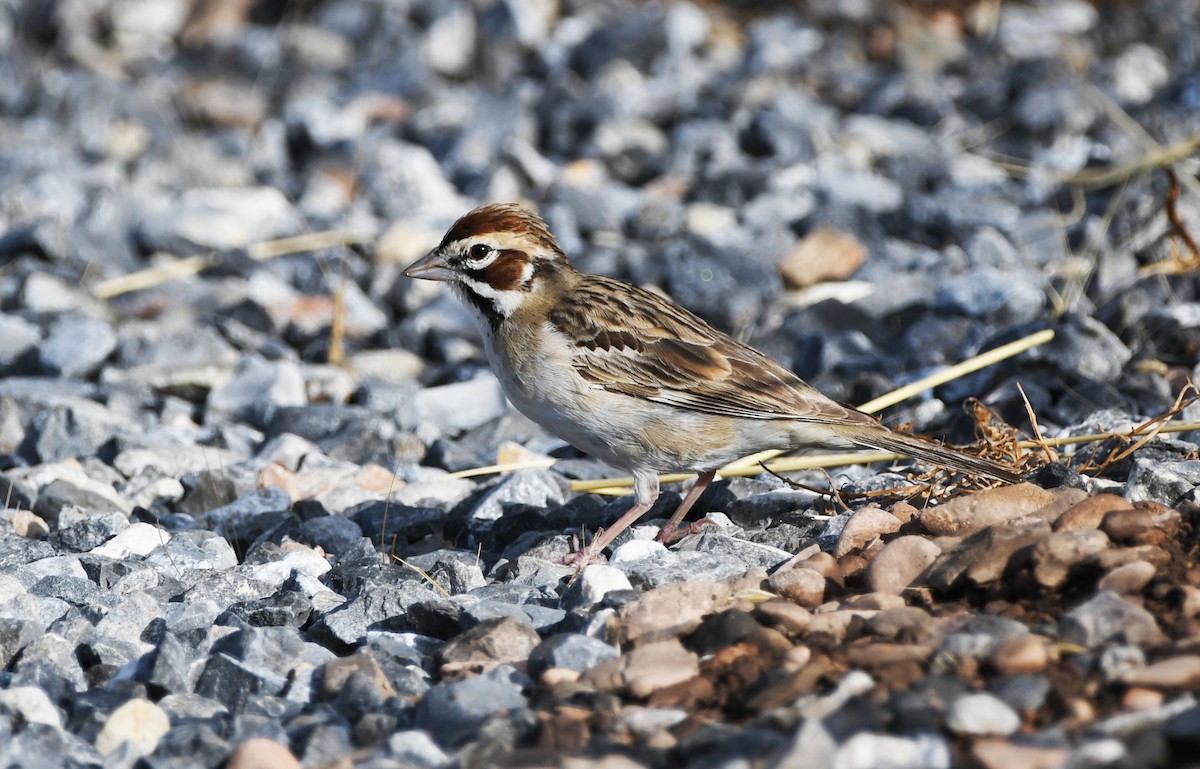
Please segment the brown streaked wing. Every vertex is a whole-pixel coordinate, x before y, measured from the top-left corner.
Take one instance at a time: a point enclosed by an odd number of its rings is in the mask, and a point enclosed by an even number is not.
[[[816,422],[858,422],[875,425],[875,420],[826,397],[772,359],[712,328],[702,319],[656,294],[603,276],[585,275],[549,314],[549,322],[576,343],[574,366],[583,377],[607,390],[690,410],[725,416],[758,419],[792,419]]]

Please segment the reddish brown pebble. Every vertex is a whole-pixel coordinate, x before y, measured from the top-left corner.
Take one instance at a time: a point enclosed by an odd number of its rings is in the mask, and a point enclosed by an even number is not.
[[[813,569],[806,566],[802,566],[782,572],[778,572],[769,578],[769,585],[771,590],[789,600],[806,608],[814,608],[824,601],[826,586],[826,577]]]
[[[1157,570],[1153,565],[1146,561],[1136,560],[1120,566],[1111,571],[1098,581],[1097,586],[1098,590],[1108,590],[1121,594],[1130,595],[1138,593],[1153,579]]]
[[[997,646],[989,656],[989,663],[994,670],[1002,675],[1036,674],[1045,669],[1050,657],[1047,638],[1031,634],[1008,638]]]
[[[911,662],[924,663],[933,652],[933,646],[925,644],[900,644],[884,642],[877,642],[863,646],[852,645],[845,651],[847,662],[852,665],[862,667],[879,667]]]
[[[785,670],[791,672],[797,671],[804,667],[811,660],[812,654],[810,647],[799,645],[789,650],[782,663],[781,667]]]
[[[1128,509],[1111,511],[1105,515],[1101,523],[1101,528],[1114,541],[1123,543],[1144,544],[1161,544],[1161,541],[1155,542],[1145,541],[1145,537],[1157,529],[1151,512],[1144,510]]]
[[[712,682],[707,678],[697,675],[683,681],[657,690],[646,702],[648,706],[660,708],[695,709],[701,703],[711,701],[715,692]]]
[[[1017,552],[1044,539],[1050,533],[1049,524],[1039,520],[994,526],[981,533],[978,542],[974,537],[963,542],[954,554],[966,560],[965,569],[962,573],[965,578],[976,585],[988,584],[1001,578],[1009,564],[1009,559]],[[938,568],[936,563],[930,570]]]
[[[1033,513],[1056,500],[1055,493],[1029,483],[1020,483],[985,490],[973,494],[957,497],[940,506],[923,510],[919,518],[920,522],[927,531],[935,535],[947,535],[966,536],[998,523],[1009,521]]]
[[[867,506],[853,513],[840,534],[833,553],[836,558],[840,558],[881,536],[898,531],[903,523],[890,513],[874,506]]]
[[[1160,707],[1164,700],[1163,692],[1140,687],[1132,687],[1125,692],[1122,698],[1122,707],[1127,710],[1148,710]]]
[[[1066,582],[1070,569],[1088,557],[1105,550],[1109,545],[1109,538],[1101,531],[1093,529],[1056,531],[1037,543],[1031,552],[1035,578],[1042,587],[1055,588]]]
[[[1127,509],[1131,507],[1129,502],[1122,497],[1112,494],[1099,494],[1087,498],[1073,506],[1060,515],[1054,523],[1054,530],[1094,529],[1098,528],[1105,515],[1112,510]]]
[[[1130,670],[1121,676],[1121,680],[1128,685],[1159,689],[1193,689],[1200,688],[1200,656],[1192,655],[1182,655],[1160,661],[1147,666]]]
[[[881,546],[877,539],[869,552],[864,551],[862,555],[858,553],[852,553],[845,556],[838,560],[838,570],[844,578],[851,578],[863,571],[869,564],[869,558],[863,556],[872,556]]]
[[[901,501],[894,504],[890,509],[891,514],[903,523],[909,522],[914,516],[918,515],[920,511],[910,503]]]
[[[1002,739],[978,739],[971,746],[971,754],[983,769],[1058,769],[1065,765],[1070,754],[1066,748],[1052,748],[1027,745],[1017,745]]]
[[[809,624],[812,615],[809,610],[788,600],[773,599],[758,605],[755,609],[755,614],[759,620],[770,626],[775,626],[786,632],[793,634],[803,633]]]
[[[924,610],[918,607],[906,607],[885,610],[874,616],[867,624],[867,631],[882,639],[894,639],[908,642],[925,641],[937,633],[933,618]]]
[[[865,262],[867,255],[867,248],[851,234],[830,228],[818,227],[803,238],[780,261],[778,267],[781,277],[787,285],[793,288],[804,288],[826,280],[846,280]]]
[[[564,668],[548,668],[542,673],[541,680],[544,685],[551,688],[564,684],[574,683],[580,679],[581,672]]]
[[[824,552],[818,552],[800,565],[805,566],[816,571],[840,586],[844,584],[844,579],[837,562],[831,554]]]
[[[621,633],[626,642],[635,642],[662,640],[690,632],[698,626],[705,616],[726,608],[730,599],[730,588],[723,583],[695,581],[675,583],[647,591],[633,601],[622,607],[619,613]]]
[[[936,560],[941,551],[936,545],[924,537],[912,535],[900,537],[890,542],[872,559],[865,572],[865,581],[872,591],[884,593],[898,594],[914,582],[925,569]]]
[[[1157,568],[1164,568],[1172,561],[1169,553],[1161,548],[1149,545],[1139,545],[1130,547],[1110,549],[1100,553],[1094,557],[1095,563],[1101,571],[1107,572],[1127,563],[1139,560],[1143,560],[1152,564]]]
[[[877,592],[848,596],[840,601],[840,608],[850,609],[880,611],[901,608],[906,605],[904,599],[896,594]]]
[[[300,769],[301,764],[288,748],[277,742],[264,738],[252,738],[243,743],[236,748],[226,764],[227,769]]]
[[[1189,585],[1184,585],[1177,588],[1179,595],[1177,599],[1179,603],[1180,610],[1184,617],[1193,617],[1200,613],[1200,588]]]
[[[1169,537],[1177,532],[1182,520],[1182,515],[1179,511],[1153,500],[1142,500],[1134,503],[1133,508],[1150,512],[1157,528],[1162,529]]]

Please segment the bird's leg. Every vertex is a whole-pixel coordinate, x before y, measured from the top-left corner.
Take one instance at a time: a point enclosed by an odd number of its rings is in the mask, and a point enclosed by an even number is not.
[[[716,470],[700,473],[668,523],[661,528],[656,538],[662,544],[671,544],[681,538],[679,531],[679,525],[700,496],[715,477]]]
[[[632,525],[650,510],[659,494],[659,485],[657,472],[634,472],[635,503],[624,515],[596,537],[588,547],[572,556],[568,556],[563,562],[567,564],[586,564],[606,547],[620,534]]]

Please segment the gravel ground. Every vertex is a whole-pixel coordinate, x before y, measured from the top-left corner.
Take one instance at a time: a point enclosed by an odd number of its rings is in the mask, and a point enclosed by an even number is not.
[[[496,767],[1180,767],[1200,755],[1200,507],[1197,433],[1162,434],[1132,453],[1086,445],[1020,484],[941,499],[855,496],[908,483],[903,467],[850,467],[832,476],[851,509],[771,475],[717,482],[696,508],[713,523],[667,550],[641,525],[578,575],[557,563],[578,536],[616,520],[631,500],[572,491],[571,481],[615,474],[508,409],[468,317],[442,289],[398,274],[480,201],[526,200],[544,215],[577,267],[660,288],[713,323],[769,352],[833,397],[857,404],[974,353],[1050,327],[1054,342],[890,409],[886,421],[963,442],[973,436],[972,396],[1014,426],[1029,428],[1020,382],[1048,438],[1129,427],[1169,410],[1200,359],[1197,165],[1187,157],[1200,130],[1200,25],[1194,0],[1133,3],[637,2],[630,0],[209,0],[0,0],[0,748],[0,766],[27,768]],[[553,467],[465,479],[453,473],[494,462],[554,457]],[[680,499],[670,485],[651,523]]]

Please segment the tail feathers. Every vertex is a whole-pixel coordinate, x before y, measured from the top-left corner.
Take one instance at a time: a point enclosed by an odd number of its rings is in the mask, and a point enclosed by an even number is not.
[[[879,450],[904,454],[923,461],[952,468],[963,472],[976,474],[1011,483],[1023,481],[1020,475],[992,461],[970,455],[934,442],[895,432],[881,426],[876,430],[855,431],[845,436],[855,443]]]

